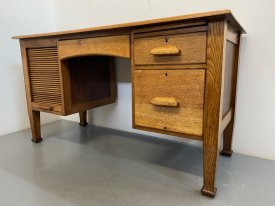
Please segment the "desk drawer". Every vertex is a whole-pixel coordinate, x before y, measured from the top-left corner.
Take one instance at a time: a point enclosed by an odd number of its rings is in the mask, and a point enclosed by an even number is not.
[[[73,57],[85,56],[94,55],[100,55],[115,56],[129,58],[130,56],[130,50],[129,35],[118,35],[116,36],[97,37],[91,38],[81,39],[65,40],[59,41],[58,45],[59,51],[59,57],[61,60]]]
[[[184,70],[134,70],[134,105],[133,109],[134,117],[134,125],[144,127],[180,133],[201,136],[202,134],[203,112],[204,90],[204,83],[205,73],[204,69],[196,69],[192,70],[190,69]]]
[[[170,35],[163,35],[154,37],[138,38],[134,40],[134,60],[136,65],[153,64],[183,64],[202,63],[206,63],[206,32],[196,32],[198,33],[193,33]]]

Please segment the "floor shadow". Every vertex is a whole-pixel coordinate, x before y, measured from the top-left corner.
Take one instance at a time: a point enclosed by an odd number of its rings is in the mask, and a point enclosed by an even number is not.
[[[56,138],[84,145],[96,151],[105,147],[104,153],[110,155],[118,155],[119,158],[125,158],[132,160],[144,161],[161,166],[190,173],[197,176],[202,176],[202,149],[200,148],[186,143],[163,139],[157,137],[146,135],[107,128],[95,126],[80,127],[77,123],[66,121],[59,121],[61,129],[57,130],[56,126],[49,124],[45,127],[52,127],[44,130],[49,132],[45,133],[46,139],[51,138]]]

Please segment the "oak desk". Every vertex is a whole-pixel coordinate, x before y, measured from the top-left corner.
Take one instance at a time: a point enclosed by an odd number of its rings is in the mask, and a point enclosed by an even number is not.
[[[40,122],[40,112],[47,112],[62,115],[68,115],[74,113],[80,113],[80,125],[85,126],[87,110],[114,102],[116,98],[116,84],[113,57],[131,58],[132,83],[132,118],[133,128],[184,137],[203,141],[203,153],[204,183],[201,191],[203,195],[214,196],[216,192],[215,183],[215,177],[220,138],[223,133],[223,155],[231,156],[232,152],[231,148],[235,106],[235,99],[240,39],[244,30],[235,19],[229,10],[224,10],[145,21],[60,32],[12,37],[20,40],[21,51],[24,71],[25,85],[32,136],[32,141],[37,143],[41,141]]]

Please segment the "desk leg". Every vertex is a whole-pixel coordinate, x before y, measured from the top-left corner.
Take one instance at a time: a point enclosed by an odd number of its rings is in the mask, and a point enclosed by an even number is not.
[[[223,133],[223,149],[221,153],[222,155],[227,156],[231,156],[233,152],[232,149],[232,139],[234,122],[235,114],[235,110],[236,92],[237,83],[238,67],[239,61],[240,43],[240,34],[238,38],[238,43],[235,47],[235,48],[234,67],[232,77],[231,98],[232,114],[232,118],[231,120],[225,129]]]
[[[220,126],[222,114],[221,110],[222,88],[223,69],[224,71],[223,62],[225,49],[224,44],[225,39],[224,35],[225,31],[224,22],[218,20],[216,21],[212,21],[208,23],[207,51],[207,66],[206,73],[205,94],[204,113],[203,136],[203,178],[204,176],[203,186],[201,190],[201,193],[206,196],[214,197],[216,193],[215,180],[218,155],[219,148]]]
[[[232,140],[233,130],[234,120],[234,116],[231,121],[229,123],[225,129],[223,133],[223,149],[221,153],[222,155],[230,157],[232,154],[233,153],[232,148]]]
[[[36,111],[29,109],[29,116],[30,124],[32,132],[32,142],[37,143],[41,142],[42,141],[41,134],[40,116],[40,112],[38,111]]]
[[[204,182],[202,190],[201,188],[201,193],[206,196],[213,197],[215,196],[217,188],[215,186],[215,182],[216,170],[218,154],[218,141],[219,137],[212,134],[212,137],[207,139],[203,143],[203,172]]]
[[[88,125],[87,120],[87,111],[82,111],[80,112],[79,113],[80,121],[79,125],[82,126],[87,126]]]

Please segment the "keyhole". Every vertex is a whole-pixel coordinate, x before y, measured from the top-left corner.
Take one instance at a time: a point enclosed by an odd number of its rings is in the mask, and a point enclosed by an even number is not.
[[[166,74],[165,72],[165,76],[168,76],[167,72]]]
[[[168,38],[166,36],[165,41],[166,42],[168,42]]]

